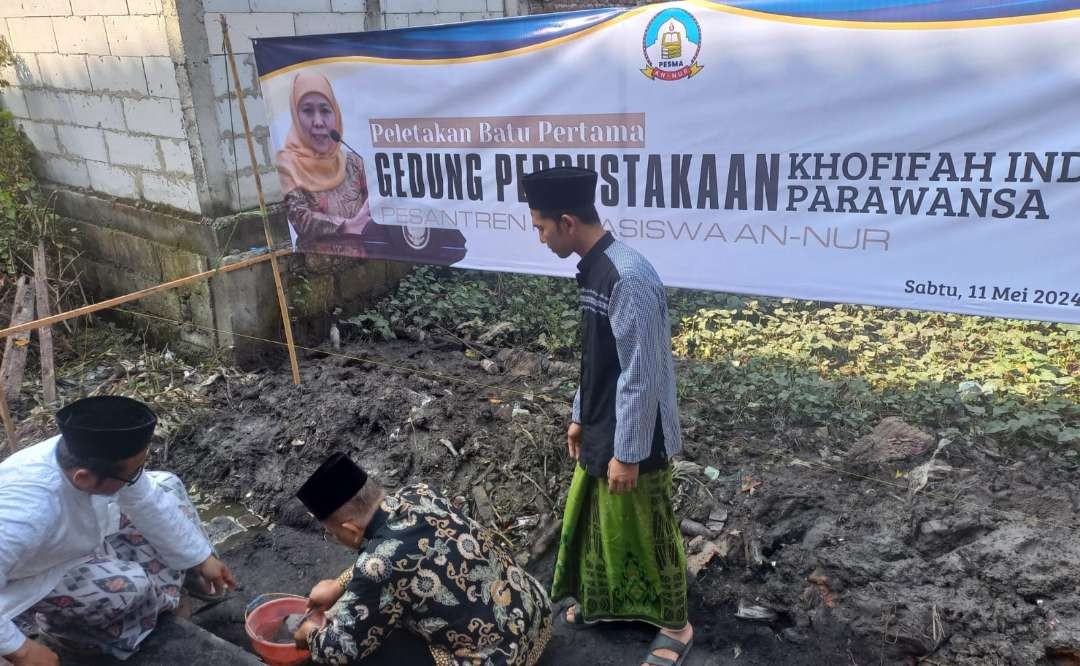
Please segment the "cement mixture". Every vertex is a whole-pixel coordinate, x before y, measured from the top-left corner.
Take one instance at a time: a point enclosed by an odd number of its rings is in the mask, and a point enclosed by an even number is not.
[[[707,405],[684,399],[681,405],[687,451],[677,470],[678,510],[688,536],[691,568],[691,618],[697,629],[695,664],[1080,664],[1080,526],[1076,455],[1030,448],[1020,460],[991,448],[944,442],[892,418],[860,441],[836,441],[815,428],[788,430],[769,442],[724,430]],[[459,342],[438,338],[345,348],[354,359],[315,354],[301,360],[303,385],[299,388],[278,368],[216,383],[211,392],[216,412],[186,440],[173,443],[167,467],[226,502],[241,502],[275,525],[271,532],[249,535],[225,553],[246,584],[244,597],[271,591],[304,594],[316,580],[335,576],[352,558],[343,548],[323,541],[320,529],[292,497],[294,490],[331,451],[349,452],[390,489],[421,480],[434,485],[481,522],[498,528],[537,577],[550,582],[554,540],[572,468],[564,446],[576,368],[526,353],[472,347],[490,358],[468,358]],[[637,663],[652,633],[644,629],[608,626],[595,632],[557,632],[547,661],[562,664]],[[246,644],[237,606],[229,603],[196,616],[203,626],[238,644]]]

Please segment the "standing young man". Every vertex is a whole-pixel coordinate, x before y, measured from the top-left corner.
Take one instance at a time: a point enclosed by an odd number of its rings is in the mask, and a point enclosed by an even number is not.
[[[603,230],[595,206],[596,172],[566,167],[543,170],[526,176],[523,184],[539,239],[561,258],[579,255],[578,280],[583,314],[583,344],[580,383],[568,432],[568,452],[578,463],[568,496],[552,594],[553,599],[573,598],[576,602],[566,610],[565,620],[576,628],[604,620],[643,621],[661,628],[642,663],[657,666],[680,666],[690,651],[694,631],[687,619],[685,556],[672,502],[671,457],[681,451],[669,323],[664,286],[648,260]]]

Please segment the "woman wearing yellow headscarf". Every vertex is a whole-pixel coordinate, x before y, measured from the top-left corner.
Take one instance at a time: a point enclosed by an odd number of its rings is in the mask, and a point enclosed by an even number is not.
[[[345,150],[341,135],[345,134],[342,114],[330,83],[325,76],[309,71],[298,73],[293,82],[290,104],[292,123],[284,148],[277,153],[277,167],[288,210],[288,220],[294,231],[298,250],[357,257],[449,265],[461,260],[466,255],[465,238],[457,229],[377,224],[372,218],[369,208],[369,194],[363,159],[351,150]]]
[[[295,231],[298,249],[328,250],[343,254],[364,256],[362,238],[369,229],[374,231],[368,203],[368,188],[361,156],[342,150],[342,144],[330,137],[333,132],[344,134],[342,115],[330,83],[323,75],[303,71],[294,78],[291,100],[292,125],[284,148],[277,154],[277,167],[288,210],[288,220]]]

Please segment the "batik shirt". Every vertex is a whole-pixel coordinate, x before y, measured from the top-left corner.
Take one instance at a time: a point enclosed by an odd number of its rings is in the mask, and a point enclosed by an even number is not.
[[[530,666],[536,663],[551,633],[551,606],[542,585],[516,565],[491,531],[458,512],[448,501],[422,484],[406,487],[387,497],[366,531],[366,539],[347,590],[329,614],[327,624],[310,637],[311,656],[317,663],[348,664],[374,654],[393,631],[408,631],[431,645],[436,662],[474,666]]]

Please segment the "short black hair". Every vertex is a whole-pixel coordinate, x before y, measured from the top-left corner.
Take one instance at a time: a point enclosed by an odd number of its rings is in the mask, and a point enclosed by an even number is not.
[[[72,452],[62,437],[56,449],[56,459],[60,468],[66,471],[78,468],[87,469],[99,478],[114,477],[124,471],[123,461],[108,460],[99,458],[81,456]]]
[[[553,221],[560,222],[563,215],[571,215],[576,217],[586,224],[599,224],[600,220],[598,212],[594,204],[586,207],[563,209],[541,209],[537,211],[541,218],[555,220]]]

